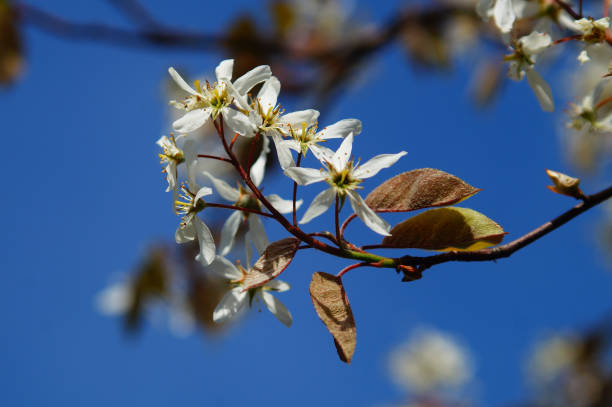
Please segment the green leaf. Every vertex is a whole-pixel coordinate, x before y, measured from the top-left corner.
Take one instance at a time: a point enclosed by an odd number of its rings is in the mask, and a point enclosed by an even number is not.
[[[461,250],[470,251],[479,250],[500,243],[506,233],[499,225],[484,215],[471,209],[456,207],[448,207],[429,210],[400,223],[391,230],[391,236],[384,237],[383,244],[397,248],[414,248],[445,251],[452,250]]]
[[[283,272],[289,265],[296,253],[300,242],[297,238],[285,238],[269,245],[262,255],[248,272],[245,278],[243,285],[245,291],[258,287],[275,278]]]
[[[350,363],[353,356],[356,344],[356,328],[353,314],[344,289],[341,278],[327,273],[319,272],[315,272],[313,276],[309,291],[317,314],[334,338],[334,342],[339,356],[342,361],[346,363]]]
[[[369,194],[365,201],[373,209],[379,212],[399,212],[410,211],[432,207],[451,205],[468,198],[480,191],[455,176],[440,170],[428,168],[414,170],[400,174],[386,181]]]

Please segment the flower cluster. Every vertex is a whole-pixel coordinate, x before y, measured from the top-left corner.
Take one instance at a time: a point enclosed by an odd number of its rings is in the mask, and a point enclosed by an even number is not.
[[[291,313],[270,293],[289,290],[289,284],[273,279],[251,287],[244,282],[254,267],[243,268],[238,261],[236,265],[227,259],[243,230],[246,265],[252,265],[252,245],[262,257],[270,245],[262,218],[273,218],[287,228],[291,223],[282,215],[293,214],[293,220],[303,201],[296,198],[297,186],[325,181],[329,187],[318,194],[300,220],[300,224],[307,223],[336,203],[336,231],[338,214],[347,197],[355,214],[372,230],[381,235],[389,235],[390,225],[368,206],[358,192],[363,180],[394,164],[405,152],[379,155],[360,165],[351,156],[353,140],[362,132],[362,123],[356,119],[344,119],[323,128],[318,127],[319,111],[310,109],[287,113],[278,102],[281,85],[268,66],[258,66],[233,81],[233,60],[224,60],[216,67],[216,82],[196,80],[191,87],[173,67],[169,69],[170,76],[186,94],[183,100],[169,102],[186,113],[172,124],[177,136],[163,136],[157,142],[163,151],[160,155],[168,183],[167,191],[173,191],[174,211],[182,217],[175,235],[177,244],[197,240],[200,250],[196,258],[204,268],[227,280],[228,291],[215,309],[213,319],[218,322],[224,322],[240,314],[247,304],[260,301],[286,326],[292,325]],[[281,168],[293,183],[294,199],[284,199],[276,194],[262,194],[262,185],[271,145],[273,145]],[[195,131],[209,122],[213,122],[226,153],[225,157],[196,153],[197,137]],[[198,163],[205,158],[232,163],[242,181],[235,188],[211,171],[200,170]],[[211,231],[199,215],[210,207],[232,210],[222,226],[218,246]],[[239,136],[253,140],[246,166],[236,156],[232,147]],[[340,139],[341,143],[336,152],[323,145],[327,140]],[[215,193],[231,204],[208,202],[209,197]],[[312,155],[316,164],[311,167],[301,167],[302,160]],[[300,236],[307,236],[295,223],[289,231]],[[336,242],[341,245],[342,237],[336,235]],[[251,90],[259,86],[254,98]],[[232,136],[231,142],[226,139],[226,132]],[[184,167],[184,181],[179,181]]]

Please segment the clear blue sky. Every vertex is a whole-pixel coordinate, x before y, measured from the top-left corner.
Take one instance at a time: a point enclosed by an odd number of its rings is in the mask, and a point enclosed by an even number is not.
[[[123,336],[118,320],[101,316],[94,307],[94,297],[116,273],[131,270],[152,240],[172,239],[176,224],[161,177],[155,140],[169,131],[162,85],[168,65],[188,67],[192,72],[211,72],[223,56],[124,48],[59,39],[29,28],[24,30],[29,65],[21,81],[0,94],[5,154],[2,165],[7,187],[0,202],[3,236],[3,294],[0,298],[0,357],[1,405],[12,406],[98,406],[119,405],[176,406],[275,405],[309,406],[318,404],[367,406],[400,400],[401,392],[391,383],[386,370],[386,354],[422,324],[455,334],[474,354],[477,370],[476,398],[483,405],[500,405],[520,400],[526,392],[522,364],[534,340],[559,329],[587,327],[612,308],[612,275],[607,271],[594,234],[603,211],[592,211],[533,245],[498,263],[440,265],[428,271],[421,281],[403,285],[391,270],[357,269],[344,281],[357,320],[358,346],[351,366],[338,362],[331,339],[314,312],[307,288],[313,271],[336,272],[348,263],[321,255],[299,255],[284,276],[294,287],[281,298],[294,315],[294,326],[288,330],[266,312],[255,313],[225,335],[211,340],[198,335],[179,340],[165,329],[148,325],[136,339]],[[413,72],[399,48],[393,46],[371,67],[362,86],[346,91],[326,115],[329,124],[344,117],[361,118],[365,129],[354,145],[354,154],[366,159],[375,154],[405,150],[409,153],[393,168],[365,184],[366,192],[391,175],[416,168],[435,167],[455,174],[485,191],[464,203],[503,224],[512,240],[573,205],[570,199],[554,195],[546,189],[545,167],[571,172],[556,134],[558,116],[542,113],[526,83],[510,84],[493,108],[477,112],[468,101],[468,65],[447,76]],[[212,31],[223,26],[247,1],[202,6],[200,1],[188,0],[177,3],[151,1],[157,16],[169,22]],[[103,2],[41,1],[31,2],[70,18],[126,23]],[[290,191],[288,181],[277,176],[266,190]],[[584,182],[586,193],[603,187],[602,177]],[[387,15],[395,1],[371,11],[374,19]],[[304,188],[307,203],[320,189]],[[370,233],[355,221],[352,234]],[[275,227],[270,232],[272,240],[283,237]],[[322,216],[311,228],[326,227]]]

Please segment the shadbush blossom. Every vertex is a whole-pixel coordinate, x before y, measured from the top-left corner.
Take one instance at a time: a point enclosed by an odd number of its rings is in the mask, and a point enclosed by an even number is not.
[[[370,229],[382,235],[387,235],[391,226],[367,206],[356,190],[363,179],[376,175],[381,169],[389,167],[407,153],[405,152],[379,155],[361,165],[355,165],[351,157],[353,134],[351,133],[344,140],[336,152],[330,157],[318,157],[326,168],[321,170],[309,168],[303,168],[293,167],[285,170],[285,174],[301,185],[308,185],[316,182],[325,181],[329,184],[330,188],[317,195],[299,223],[306,223],[325,212],[332,204],[337,196],[343,202],[347,196],[353,209],[357,215]]]

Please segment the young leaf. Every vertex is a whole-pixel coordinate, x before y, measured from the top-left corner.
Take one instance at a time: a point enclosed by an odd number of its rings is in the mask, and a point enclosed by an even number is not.
[[[482,249],[500,243],[505,235],[504,230],[496,223],[484,215],[471,209],[456,207],[448,207],[429,210],[400,223],[391,230],[391,236],[384,237],[383,244],[398,248],[415,248],[446,251],[451,250],[463,250],[470,251]]]
[[[294,257],[300,242],[297,238],[285,238],[269,245],[262,255],[248,272],[243,283],[244,291],[260,286],[280,275],[288,266]]]
[[[556,193],[580,199],[584,198],[583,194],[579,187],[580,179],[571,177],[565,174],[547,169],[546,172],[549,177],[553,182],[555,186],[547,186],[547,188]]]
[[[443,171],[429,168],[414,170],[400,174],[386,181],[371,192],[365,200],[368,206],[379,212],[401,212],[433,207],[451,205],[468,198],[480,191],[456,177]]]
[[[330,274],[321,272],[315,272],[310,285],[310,293],[313,304],[317,314],[334,338],[335,345],[339,356],[343,362],[350,363],[353,356],[356,344],[356,328],[353,314],[340,278]]]

